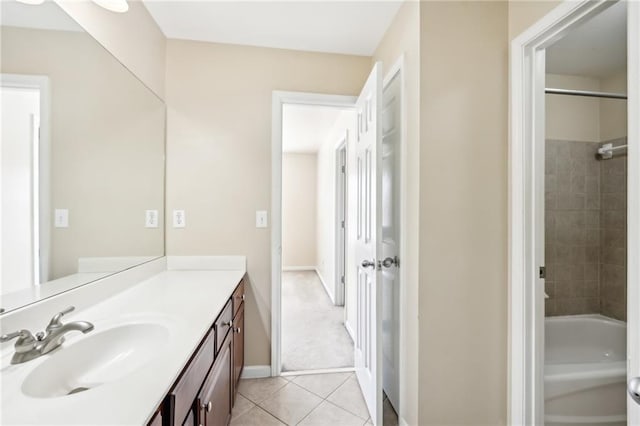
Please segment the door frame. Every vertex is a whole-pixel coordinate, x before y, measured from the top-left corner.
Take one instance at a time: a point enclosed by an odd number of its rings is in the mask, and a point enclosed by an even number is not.
[[[338,107],[344,109],[354,109],[357,97],[340,95],[323,94],[303,92],[273,91],[272,96],[272,135],[271,146],[272,150],[271,169],[271,214],[272,218],[271,229],[271,376],[278,376],[282,373],[281,344],[282,340],[281,329],[282,307],[281,303],[282,289],[281,275],[282,263],[282,131],[282,109],[284,104],[289,104]]]
[[[38,274],[34,276],[34,285],[39,285],[49,280],[51,232],[51,213],[50,206],[51,202],[50,187],[51,163],[51,98],[49,76],[21,74],[1,73],[0,78],[0,86],[10,88],[38,89],[40,93],[40,112],[39,125],[40,129],[38,153],[38,184],[37,217],[33,217],[33,225],[38,228],[34,230],[34,239],[37,238],[37,246],[34,244],[34,262],[38,262]]]
[[[405,81],[405,55],[403,52],[391,66],[383,77],[382,87],[383,99],[385,90],[396,76],[400,79],[400,106],[401,112],[399,120],[400,124],[400,139],[398,147],[400,158],[400,170],[398,174],[400,192],[399,196],[400,202],[397,212],[399,216],[399,232],[398,251],[399,265],[398,269],[399,295],[398,337],[399,347],[398,358],[398,406],[394,408],[398,416],[399,422],[402,426],[403,419],[401,415],[404,401],[406,396],[404,392],[404,378],[413,373],[405,370],[405,365],[407,342],[406,323],[411,320],[404,314],[402,307],[407,306],[406,282],[407,270],[405,262],[408,251],[406,233],[408,220],[407,197],[407,128],[407,103]]]
[[[342,217],[342,224],[336,220],[335,233],[335,273],[334,304],[337,306],[345,306],[346,296],[346,289],[347,239],[347,199],[348,194],[347,187],[347,156],[348,132],[345,131],[344,135],[340,138],[334,149],[336,162],[335,173],[335,212],[336,218]],[[345,308],[345,327],[347,311]],[[342,264],[342,271],[337,267]]]
[[[538,314],[544,311],[544,281],[537,277],[536,250],[536,236],[540,230],[534,219],[541,208],[537,185],[545,176],[539,176],[540,164],[543,160],[544,150],[539,148],[544,143],[544,87],[539,87],[544,81],[544,49],[577,25],[610,6],[605,0],[564,1],[510,43],[509,165],[509,266],[508,273],[509,285],[508,356],[509,364],[508,395],[508,425],[544,424],[544,402],[542,385],[544,316]],[[628,120],[628,280],[627,305],[640,306],[640,194],[640,124],[635,120]],[[628,2],[628,98],[627,109],[628,117],[640,117],[640,29],[640,3]],[[640,311],[628,309],[627,345],[629,358],[636,364],[629,363],[629,372],[640,376]],[[628,397],[628,424],[640,424],[640,406],[633,406]]]

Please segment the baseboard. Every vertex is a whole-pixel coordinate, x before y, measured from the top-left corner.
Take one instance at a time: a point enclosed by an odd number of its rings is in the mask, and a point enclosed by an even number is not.
[[[353,330],[348,321],[345,320],[344,325],[348,333],[352,340],[353,341],[355,342],[355,334]]]
[[[245,366],[241,375],[241,378],[246,379],[262,378],[271,377],[271,365],[260,365],[258,366]]]
[[[316,266],[283,266],[282,269],[283,272],[304,271],[312,271],[316,270]]]
[[[286,377],[290,376],[313,375],[319,374],[342,373],[347,373],[356,371],[354,367],[345,367],[341,368],[318,369],[312,370],[290,371],[280,373],[282,377]]]
[[[331,291],[330,293],[329,288],[326,283],[323,277],[318,268],[314,268],[314,269],[322,284],[324,288],[332,303],[333,304],[335,305],[335,299]]]

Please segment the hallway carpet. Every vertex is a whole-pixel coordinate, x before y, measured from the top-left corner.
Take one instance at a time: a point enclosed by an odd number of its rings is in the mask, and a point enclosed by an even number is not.
[[[282,272],[282,371],[293,371],[353,367],[353,343],[344,326],[344,307],[334,306],[327,294],[318,276],[315,271]]]

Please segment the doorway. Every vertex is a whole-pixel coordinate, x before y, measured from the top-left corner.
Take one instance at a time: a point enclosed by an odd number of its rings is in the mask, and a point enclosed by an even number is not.
[[[640,159],[636,149],[640,136],[638,125],[626,117],[638,117],[640,93],[638,82],[640,60],[638,34],[640,22],[640,8],[633,2],[563,3],[514,41],[511,57],[510,222],[510,424],[636,424],[640,419],[640,406],[626,393],[627,383],[640,373],[638,261],[640,189],[638,170]],[[610,55],[621,49],[627,70],[609,69],[617,61]],[[620,30],[622,42],[608,46],[601,46]],[[603,29],[607,32],[599,37],[588,33]],[[582,42],[590,44],[580,53]],[[627,52],[620,44],[627,39]]]
[[[4,214],[2,220],[3,247],[2,252],[2,286],[5,293],[26,290],[48,280],[48,247],[49,235],[48,212],[49,164],[48,129],[48,81],[47,77],[9,74],[2,74],[0,87],[2,103],[2,145],[1,149],[2,167],[2,185],[1,196]]]
[[[345,266],[346,222],[345,206],[346,194],[346,180],[343,173],[346,168],[346,149],[354,117],[352,108],[340,108],[321,105],[285,103],[282,108],[282,321],[282,372],[286,373],[343,371],[353,369],[353,342],[346,328],[345,301],[344,293],[345,281],[342,272]]]
[[[398,421],[394,410],[400,411],[401,395],[394,396],[394,390],[402,387],[401,377],[395,377],[383,385],[385,364],[393,366],[388,376],[399,375],[403,350],[398,343],[403,341],[403,328],[399,314],[403,293],[401,260],[404,252],[403,224],[406,216],[404,186],[406,182],[404,173],[405,151],[402,145],[405,139],[402,56],[382,81],[382,63],[376,63],[358,98],[289,92],[274,92],[272,110],[272,253],[272,376],[294,374],[283,372],[283,284],[282,261],[285,255],[283,236],[283,115],[288,104],[341,107],[353,112],[350,129],[346,134],[346,224],[345,325],[354,339],[354,383],[359,386],[361,396],[359,404],[369,413],[374,424],[393,424]],[[342,140],[333,147],[332,159],[339,160]],[[385,307],[383,289],[387,289],[388,300]]]

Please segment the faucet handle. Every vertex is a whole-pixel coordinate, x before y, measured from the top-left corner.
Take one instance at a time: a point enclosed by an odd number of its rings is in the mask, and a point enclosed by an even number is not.
[[[69,313],[75,310],[75,306],[70,306],[58,313],[53,316],[49,323],[47,327],[47,331],[48,330],[52,328],[60,327],[62,324],[60,320],[64,315]]]
[[[25,329],[18,331],[3,335],[0,336],[0,342],[4,343],[18,337],[27,338],[30,336],[33,338],[33,336],[29,330],[23,330]]]
[[[15,349],[17,353],[23,352],[27,352],[33,348],[36,341],[33,335],[29,330],[24,329],[22,330],[0,336],[0,342],[4,343],[13,339],[18,338],[15,344]]]

